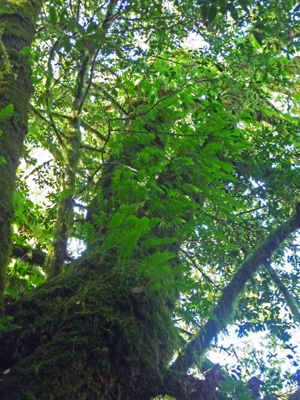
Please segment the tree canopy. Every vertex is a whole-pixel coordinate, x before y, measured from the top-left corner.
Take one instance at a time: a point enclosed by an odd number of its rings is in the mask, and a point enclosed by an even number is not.
[[[93,0],[4,0],[0,5],[0,323],[0,399],[54,399],[147,400],[153,398],[188,400],[300,399],[300,356],[294,340],[299,329],[300,263],[299,243],[300,213],[299,153],[300,63],[300,3],[287,0],[169,0],[110,0],[101,2]],[[243,347],[222,345],[220,337],[233,330],[239,338],[252,339]],[[211,362],[212,352],[219,354],[220,364]]]

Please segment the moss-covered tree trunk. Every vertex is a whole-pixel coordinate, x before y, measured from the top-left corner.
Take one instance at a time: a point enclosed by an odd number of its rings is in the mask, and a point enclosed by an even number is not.
[[[133,170],[128,168],[142,147],[132,138],[125,138],[123,155],[119,157],[118,163],[111,160],[105,166],[98,187],[98,194],[91,208],[90,217],[94,230],[94,238],[89,244],[85,255],[63,273],[55,277],[20,301],[7,306],[7,314],[15,316],[14,323],[22,328],[3,333],[0,349],[0,371],[4,371],[4,378],[0,383],[0,398],[4,400],[42,399],[95,399],[99,400],[118,399],[148,399],[165,391],[164,372],[176,346],[176,336],[172,320],[172,301],[174,297],[172,290],[160,288],[155,291],[149,275],[142,273],[141,267],[147,258],[154,253],[155,244],[148,250],[141,246],[134,246],[130,249],[132,243],[159,238],[157,227],[158,219],[151,221],[151,211],[142,209],[141,205],[149,203],[150,194],[156,186],[150,186],[150,191],[140,191],[135,174],[128,176]],[[118,180],[126,177],[131,185],[127,193],[117,192]],[[157,250],[164,250],[167,244],[163,241]],[[171,268],[168,259],[159,261]],[[118,235],[114,236],[116,223],[119,227]],[[132,236],[139,229],[139,238]],[[124,228],[127,232],[127,237],[121,232]]]
[[[0,246],[0,313],[3,313],[3,293],[5,285],[5,272],[11,251],[11,221],[13,213],[13,196],[15,184],[16,171],[22,151],[23,141],[27,131],[29,99],[32,91],[31,78],[31,71],[29,63],[25,56],[20,53],[23,48],[31,45],[35,34],[35,23],[39,13],[42,1],[34,0],[26,0],[20,1],[6,0],[1,8],[4,12],[0,13],[0,111],[6,107],[12,105],[13,109],[12,115],[0,120]]]
[[[182,240],[179,220],[183,223],[193,221],[193,215],[187,202],[181,209],[179,199],[177,218],[168,209],[171,200],[167,195],[167,183],[172,181],[171,170],[158,171],[154,167],[165,159],[164,140],[149,134],[142,142],[138,135],[122,135],[123,150],[118,154],[118,162],[112,158],[104,165],[96,197],[90,209],[89,217],[94,233],[84,256],[65,271],[39,287],[18,301],[7,304],[7,314],[13,316],[15,326],[0,335],[0,399],[5,400],[83,400],[147,400],[159,394],[170,394],[179,400],[216,399],[214,391],[217,385],[215,381],[204,383],[186,375],[188,368],[193,364],[196,355],[203,356],[210,342],[229,321],[221,318],[222,310],[231,313],[239,295],[253,274],[289,234],[300,227],[300,219],[297,213],[270,236],[242,266],[227,288],[231,296],[222,296],[215,312],[206,325],[207,329],[200,332],[182,352],[177,362],[169,369],[170,361],[179,344],[172,318],[174,300],[176,296],[177,250]],[[152,149],[154,157],[147,161],[150,173],[147,181],[140,182],[137,167],[138,157],[147,147]],[[126,179],[127,185],[125,189],[119,182]],[[177,171],[177,180],[186,178]],[[186,168],[182,168],[182,174],[186,173]]]

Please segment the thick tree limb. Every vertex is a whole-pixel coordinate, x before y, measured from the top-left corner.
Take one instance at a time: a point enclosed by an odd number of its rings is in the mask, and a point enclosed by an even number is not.
[[[208,320],[204,326],[187,345],[186,347],[178,357],[171,367],[172,370],[177,370],[186,373],[190,367],[194,364],[196,358],[202,357],[207,350],[212,340],[224,329],[231,319],[240,296],[250,278],[257,272],[261,265],[267,263],[272,255],[284,240],[286,240],[290,234],[300,228],[300,216],[299,207],[297,203],[296,209],[296,213],[269,235],[258,248],[254,251],[252,255],[248,257],[234,276],[232,280],[224,290],[214,311],[212,317]]]

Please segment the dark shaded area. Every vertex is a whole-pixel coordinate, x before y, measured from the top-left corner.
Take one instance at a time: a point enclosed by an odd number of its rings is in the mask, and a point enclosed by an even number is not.
[[[13,322],[21,328],[1,333],[0,355],[0,371],[10,371],[5,373],[0,383],[0,398],[4,400],[9,399],[96,399],[148,399],[161,392],[164,385],[163,371],[167,366],[177,341],[172,319],[172,313],[165,304],[164,294],[132,293],[132,282],[138,281],[129,271],[123,274],[118,271],[103,273],[100,268],[93,267],[88,261],[82,261],[78,265],[44,284],[18,301],[7,305],[7,314],[15,317]]]
[[[17,244],[19,245],[13,245],[12,253],[12,257],[19,258],[30,265],[35,265],[42,266],[45,262],[46,258],[46,254],[41,250],[32,249],[30,246],[28,246]]]

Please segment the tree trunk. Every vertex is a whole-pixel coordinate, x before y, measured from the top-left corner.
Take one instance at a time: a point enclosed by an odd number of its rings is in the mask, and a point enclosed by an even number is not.
[[[115,272],[104,274],[99,268],[91,265],[89,261],[82,261],[75,269],[49,281],[30,296],[19,303],[8,307],[8,312],[16,316],[14,322],[22,329],[3,333],[0,351],[1,355],[0,369],[4,373],[0,388],[0,399],[40,399],[147,399],[161,392],[163,377],[163,368],[169,360],[172,352],[175,337],[172,327],[170,310],[166,307],[163,296],[151,295],[145,292],[133,293],[132,281],[139,285],[144,284],[136,282],[136,277]]]
[[[136,175],[129,167],[142,146],[133,138],[124,138],[124,154],[116,161],[112,159],[104,167],[102,177],[99,182],[98,195],[93,205],[90,218],[94,227],[94,240],[89,244],[85,255],[63,273],[49,281],[17,303],[8,305],[7,314],[15,317],[13,322],[21,328],[3,334],[0,347],[0,370],[5,372],[0,383],[0,395],[1,399],[110,399],[148,399],[166,390],[162,388],[164,384],[163,372],[169,362],[176,345],[176,335],[172,320],[172,304],[174,300],[174,290],[161,287],[155,291],[149,275],[142,273],[141,265],[152,255],[167,268],[172,268],[169,259],[174,258],[175,254],[162,255],[166,249],[165,234],[160,243],[158,224],[159,218],[153,219],[150,210],[141,209],[149,203],[150,194],[156,186],[151,186],[145,198],[137,184]],[[129,193],[118,192],[116,180],[129,172],[131,179],[128,175],[130,189]],[[157,238],[159,245],[153,245],[147,250],[138,245],[128,248],[139,241],[149,240]],[[118,222],[120,237],[113,237],[113,232]],[[140,236],[135,238],[131,234],[137,230]],[[128,233],[127,239],[122,232],[123,228]]]
[[[214,377],[201,383],[185,374],[197,356],[202,357],[210,342],[227,324],[240,294],[253,274],[289,234],[300,227],[300,220],[298,212],[270,235],[244,263],[233,278],[204,329],[187,346],[171,369],[167,369],[175,350],[179,348],[179,341],[172,318],[174,302],[176,298],[176,277],[179,260],[177,253],[182,240],[180,224],[193,221],[193,203],[170,203],[177,211],[176,215],[169,211],[170,199],[167,195],[166,183],[172,182],[171,172],[153,170],[147,182],[140,183],[135,163],[142,151],[147,147],[156,155],[148,163],[149,171],[156,165],[160,165],[165,156],[164,143],[152,134],[141,143],[138,136],[123,134],[123,151],[117,160],[112,157],[103,167],[102,176],[98,184],[97,196],[91,206],[89,218],[94,230],[94,236],[81,259],[73,263],[66,271],[50,280],[16,302],[7,305],[7,314],[14,317],[12,328],[0,334],[0,370],[3,374],[0,383],[0,398],[4,400],[44,399],[63,400],[87,399],[92,400],[147,400],[159,394],[170,394],[179,400],[194,399],[214,400],[217,383]],[[177,180],[184,179],[177,169]],[[127,187],[118,183],[127,181]],[[181,174],[187,173],[184,167]],[[225,312],[227,319],[222,318]]]
[[[5,286],[5,272],[11,252],[11,221],[13,214],[13,196],[15,184],[16,172],[22,151],[24,138],[27,132],[29,99],[32,91],[30,66],[26,57],[19,52],[24,48],[30,46],[34,38],[36,20],[40,11],[42,1],[28,0],[18,2],[6,0],[6,11],[0,13],[0,111],[11,104],[13,108],[12,114],[0,120],[0,193],[0,314],[3,314],[3,293]]]

